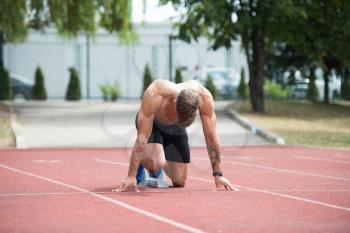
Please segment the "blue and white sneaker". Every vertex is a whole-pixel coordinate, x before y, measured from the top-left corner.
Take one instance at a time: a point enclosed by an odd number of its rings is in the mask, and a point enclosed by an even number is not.
[[[137,171],[136,178],[137,182],[137,186],[141,187],[145,187],[148,186],[148,181],[150,177],[150,176],[147,170],[141,165],[139,165],[139,167]]]
[[[158,172],[150,173],[141,165],[139,165],[136,176],[137,184],[140,187],[148,187],[146,186],[157,188],[168,188],[168,186],[166,178],[163,169],[159,170]]]
[[[157,172],[149,174],[148,186],[156,188],[167,188],[169,187],[166,179],[165,174],[163,169],[162,169]]]

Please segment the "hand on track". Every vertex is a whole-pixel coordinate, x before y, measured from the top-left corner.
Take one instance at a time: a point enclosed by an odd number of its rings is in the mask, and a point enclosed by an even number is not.
[[[139,192],[139,190],[137,188],[136,182],[136,178],[134,177],[128,177],[124,180],[122,180],[122,184],[118,187],[117,188],[112,190],[114,192],[119,192],[130,191],[134,191]]]
[[[215,176],[215,180],[216,188],[215,190],[218,190],[224,186],[226,190],[231,191],[238,191],[238,189],[233,186],[229,180],[223,177],[219,176]]]

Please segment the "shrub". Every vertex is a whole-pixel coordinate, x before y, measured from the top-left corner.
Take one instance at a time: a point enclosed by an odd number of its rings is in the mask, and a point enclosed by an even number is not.
[[[66,99],[69,100],[80,100],[81,98],[80,81],[78,75],[78,74],[75,68],[71,67],[72,68],[69,68],[70,75],[70,79],[67,90],[66,95]]]
[[[111,100],[113,101],[117,101],[117,100],[121,95],[120,85],[118,81],[117,81],[113,84],[115,85],[111,85],[110,90]]]
[[[281,85],[277,83],[272,83],[271,81],[267,80],[266,80],[264,85],[264,89],[265,95],[267,98],[276,99],[282,99],[287,98],[290,94],[290,90],[288,89],[283,89]]]
[[[205,85],[205,87],[209,90],[212,95],[213,99],[216,99],[217,97],[217,89],[215,85],[211,76],[209,75],[208,75]]]
[[[117,101],[117,100],[121,95],[120,85],[118,81],[117,81],[113,84],[109,84],[108,82],[104,84],[99,84],[99,88],[103,97],[104,101],[108,101],[109,100],[113,101]]]
[[[32,92],[33,99],[39,100],[43,100],[47,99],[47,93],[45,87],[44,76],[40,67],[39,66],[36,68],[35,75],[35,83]]]
[[[8,71],[3,67],[4,68],[0,68],[0,100],[11,99],[12,99],[13,92],[12,94],[12,88],[10,76]]]
[[[110,85],[107,83],[103,84],[99,84],[99,88],[100,90],[104,101],[108,101],[109,97],[110,89]]]
[[[247,99],[248,95],[248,89],[247,85],[245,81],[245,75],[243,67],[241,70],[240,78],[240,82],[237,90],[239,97],[243,100]]]
[[[150,69],[148,63],[145,65],[143,78],[143,82],[142,97],[144,92],[152,82],[153,81]]]
[[[175,79],[175,83],[182,83],[183,82],[183,78],[181,70],[182,69],[178,67],[176,70]]]

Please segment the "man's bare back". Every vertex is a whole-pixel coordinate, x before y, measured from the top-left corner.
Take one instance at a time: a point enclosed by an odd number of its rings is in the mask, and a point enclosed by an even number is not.
[[[151,107],[154,112],[154,119],[165,124],[172,124],[177,121],[176,106],[176,99],[179,93],[184,89],[189,88],[197,92],[200,98],[200,102],[201,104],[199,110],[203,110],[204,114],[206,109],[210,113],[213,109],[213,103],[210,92],[202,86],[199,82],[192,80],[183,83],[177,84],[171,82],[166,80],[155,80],[150,86],[144,94],[144,98],[142,102],[141,109]]]

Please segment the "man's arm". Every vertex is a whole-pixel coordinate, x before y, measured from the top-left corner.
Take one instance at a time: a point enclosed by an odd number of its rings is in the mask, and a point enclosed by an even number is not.
[[[153,121],[153,114],[149,115],[144,115],[144,113],[140,111],[138,117],[138,128],[137,137],[135,142],[134,145],[130,159],[130,163],[128,173],[128,177],[135,177],[137,172],[138,167],[142,158],[143,153],[145,149],[148,139],[152,129]]]
[[[136,186],[136,174],[144,153],[147,142],[152,130],[154,115],[154,113],[161,102],[161,96],[158,95],[156,91],[155,85],[151,84],[149,88],[145,91],[138,116],[137,123],[137,137],[132,151],[127,178],[123,181],[121,186],[120,186],[115,190],[119,192],[127,190],[127,189],[131,188],[137,191]]]
[[[208,153],[212,167],[213,172],[221,172],[220,164],[221,160],[220,155],[220,148],[216,132],[216,116],[214,110],[214,104],[213,100],[211,96],[208,95],[204,97],[203,96],[200,108],[200,115],[202,123],[203,130]]]
[[[207,149],[211,164],[214,178],[215,178],[216,187],[220,189],[223,185],[227,190],[233,190],[235,189],[230,182],[222,176],[222,171],[220,165],[221,160],[220,153],[220,147],[217,136],[216,131],[216,116],[214,110],[214,102],[212,96],[208,93],[203,96],[201,101],[200,108],[200,115],[204,134],[207,147]]]

